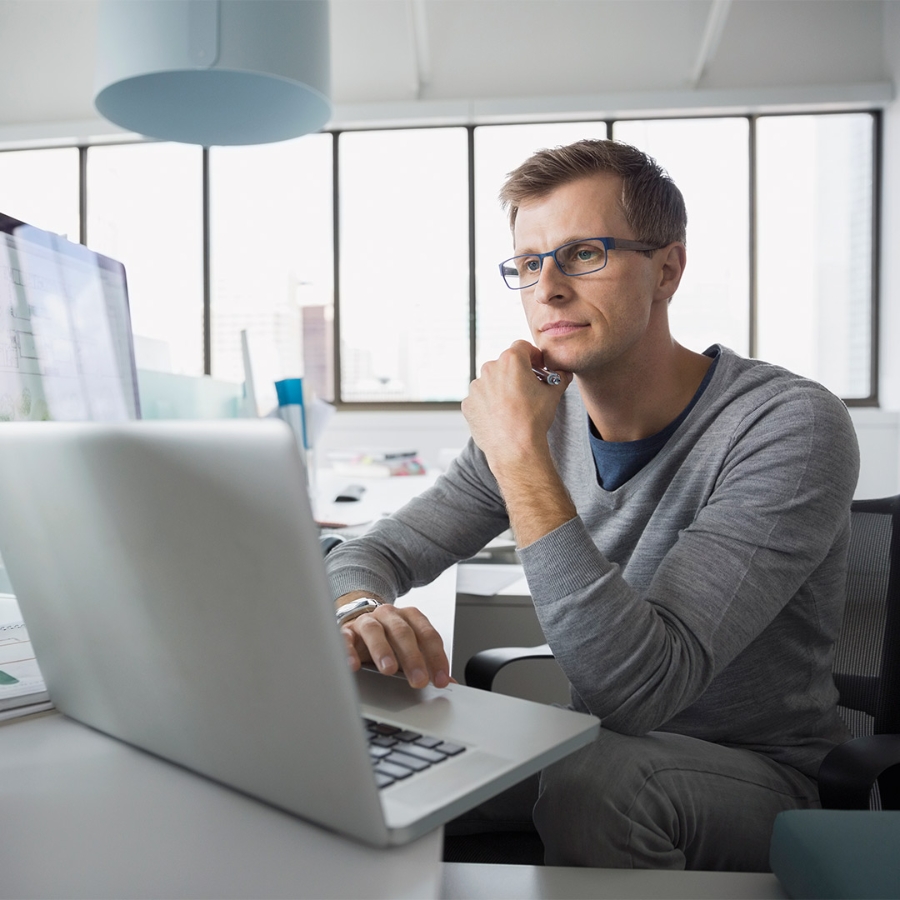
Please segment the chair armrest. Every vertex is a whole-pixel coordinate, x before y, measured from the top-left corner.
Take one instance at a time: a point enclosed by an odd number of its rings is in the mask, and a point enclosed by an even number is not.
[[[817,776],[819,793],[823,808],[830,809],[868,809],[871,790],[878,779],[883,809],[900,809],[900,768],[888,774],[887,770],[900,765],[900,735],[890,734],[857,737],[834,748],[823,760]]]
[[[464,677],[466,685],[484,690],[491,690],[494,679],[501,669],[510,663],[521,660],[536,659],[552,659],[554,655],[547,644],[530,647],[514,647],[494,648],[481,651],[473,655],[466,664]]]
[[[327,556],[329,552],[345,540],[343,537],[333,534],[326,534],[319,537],[321,549],[322,549],[323,556]]]

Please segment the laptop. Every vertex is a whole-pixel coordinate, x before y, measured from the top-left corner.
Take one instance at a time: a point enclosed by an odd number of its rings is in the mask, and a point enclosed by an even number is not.
[[[596,738],[599,720],[584,714],[460,686],[414,690],[401,678],[350,670],[335,618],[297,446],[287,424],[273,420],[14,423],[0,426],[0,548],[50,694],[58,709],[73,719],[308,820],[377,847],[405,843],[438,826]],[[381,736],[449,751],[440,761],[380,788],[367,736],[373,727]]]

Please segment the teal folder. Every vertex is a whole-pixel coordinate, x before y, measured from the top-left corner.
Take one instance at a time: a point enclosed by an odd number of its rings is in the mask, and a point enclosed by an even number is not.
[[[790,898],[900,898],[900,811],[834,810],[791,810],[779,814],[776,819],[770,846],[770,866]]]

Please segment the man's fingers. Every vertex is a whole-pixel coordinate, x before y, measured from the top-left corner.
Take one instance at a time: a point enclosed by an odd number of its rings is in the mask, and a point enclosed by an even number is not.
[[[352,627],[361,642],[369,658],[382,674],[393,674],[398,671],[399,663],[392,641],[387,632],[380,609],[361,616],[352,622]]]
[[[425,615],[415,608],[409,608],[403,611],[406,615],[407,621],[416,636],[417,644],[428,670],[431,682],[437,687],[441,688],[446,686],[450,681],[449,671],[450,665],[444,649],[443,641],[439,633]]]
[[[342,628],[347,641],[351,668],[354,668],[354,657],[362,661],[371,660],[383,674],[393,674],[401,669],[412,687],[423,687],[431,681],[438,687],[444,687],[450,682],[449,665],[440,635],[423,614],[415,608],[398,609],[388,604],[370,613],[360,616]]]
[[[398,663],[411,686],[419,688],[427,685],[431,679],[428,664],[419,645],[417,630],[410,625],[411,614],[416,611],[407,609],[401,610],[392,607],[377,610],[379,623],[383,628]]]
[[[358,671],[362,663],[362,659],[357,651],[356,642],[356,637],[348,625],[341,628],[342,637],[344,638],[348,659],[348,663],[352,671]]]

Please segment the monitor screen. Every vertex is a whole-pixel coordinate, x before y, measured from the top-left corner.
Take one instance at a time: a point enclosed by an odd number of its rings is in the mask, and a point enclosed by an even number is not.
[[[140,411],[125,271],[122,264],[68,240],[0,213],[0,421],[39,420],[92,420],[113,421],[139,418]]]

